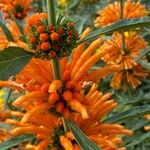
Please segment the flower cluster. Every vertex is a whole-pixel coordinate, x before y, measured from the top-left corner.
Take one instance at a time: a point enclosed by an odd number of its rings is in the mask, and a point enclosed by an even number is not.
[[[27,40],[30,48],[35,50],[36,52],[44,57],[44,56],[47,58],[58,58],[62,57],[67,56],[69,55],[72,49],[72,47],[74,47],[78,38],[78,33],[75,29],[74,26],[74,22],[67,20],[62,22],[60,19],[60,21],[56,26],[50,25],[48,25],[47,20],[47,14],[45,13],[37,14],[39,13],[35,14],[29,18],[27,28],[26,26]]]
[[[8,118],[5,122],[15,126],[11,131],[11,135],[16,136],[25,133],[30,133],[36,135],[40,142],[36,145],[31,146],[38,150],[44,150],[49,146],[53,149],[63,149],[67,150],[70,149],[75,150],[80,148],[71,132],[65,133],[62,127],[63,123],[61,117],[63,116],[75,122],[91,140],[98,144],[103,149],[111,149],[115,150],[119,149],[118,146],[122,140],[118,135],[131,135],[132,131],[126,129],[122,126],[117,124],[108,124],[100,122],[103,117],[117,106],[117,103],[111,97],[111,93],[103,93],[99,91],[96,83],[100,79],[118,70],[121,67],[117,65],[111,65],[95,70],[89,72],[88,70],[104,56],[105,51],[96,51],[102,43],[101,39],[97,39],[86,48],[85,47],[85,43],[80,44],[72,53],[72,57],[71,61],[68,61],[68,57],[61,58],[60,63],[62,75],[62,80],[55,80],[52,71],[52,65],[50,61],[33,58],[25,68],[16,76],[16,82],[4,81],[0,81],[0,86],[4,86],[16,89],[25,90],[26,94],[22,95],[13,102],[14,106],[23,110],[16,117],[19,119]],[[88,27],[82,34],[81,39],[91,32]],[[15,117],[15,114],[11,115]]]
[[[119,21],[121,14],[120,16],[121,12],[120,7],[120,2],[118,1],[114,2],[116,3],[110,4],[104,8],[105,9],[99,11],[98,13],[98,17],[95,19],[94,24],[97,27],[106,26],[111,24],[117,21]],[[143,5],[142,5],[138,2],[132,2],[132,0],[126,0],[124,3],[124,8],[123,12],[124,18],[130,19],[134,18],[141,17],[148,15],[148,12]]]
[[[141,83],[140,78],[144,78],[148,76],[148,72],[141,67],[135,60],[135,58],[137,58],[142,50],[146,48],[147,44],[147,43],[142,37],[141,38],[137,32],[130,31],[125,33],[125,39],[126,51],[123,50],[122,43],[122,38],[121,34],[117,32],[113,34],[113,35],[112,39],[108,40],[105,41],[103,47],[105,48],[103,48],[106,52],[105,56],[101,59],[107,64],[120,64],[122,68],[119,72],[116,72],[113,76],[111,83],[111,86],[114,88],[119,89],[123,83],[130,83],[133,88],[135,88]]]
[[[115,88],[116,89],[121,89],[119,88],[126,90],[128,86],[130,86],[135,89],[141,83],[140,79],[148,76],[148,72],[136,61],[136,58],[140,55],[141,51],[145,49],[147,46],[147,42],[140,36],[138,31],[131,31],[127,32],[119,31],[121,32],[117,32],[113,33],[112,38],[105,41],[102,47],[102,48],[105,52],[105,56],[100,60],[103,60],[107,65],[110,64],[120,64],[120,69],[118,72],[114,73],[111,83],[111,87]],[[120,2],[115,2],[114,4],[110,4],[103,9],[103,10],[99,11],[99,15],[94,22],[94,26],[98,27],[102,26],[103,27],[111,24],[119,20],[121,16],[120,15],[121,13]],[[142,5],[138,2],[133,2],[130,0],[124,1],[124,5],[122,9],[123,15],[124,16],[121,17],[130,19],[131,18],[141,17],[146,15],[148,14],[144,6]],[[147,59],[143,58],[142,59],[146,61],[146,60]]]
[[[30,0],[8,0],[10,1],[5,0],[1,0],[0,3],[0,8],[5,14],[5,18],[11,18],[12,13],[15,17],[16,18],[20,20],[24,19],[27,15],[27,14],[31,8],[30,7],[32,1]]]

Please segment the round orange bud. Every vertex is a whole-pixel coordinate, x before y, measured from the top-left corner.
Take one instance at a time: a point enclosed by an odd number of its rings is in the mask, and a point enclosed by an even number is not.
[[[53,92],[54,93],[51,93],[48,99],[49,102],[53,104],[57,101],[58,101],[60,97],[59,96],[57,93]]]
[[[74,22],[71,22],[69,23],[70,27],[74,27],[75,23],[74,25]]]
[[[41,33],[39,38],[40,40],[40,41],[44,42],[48,40],[49,38],[48,34],[46,33]]]
[[[35,43],[36,39],[35,38],[31,36],[30,39],[30,43],[33,44]]]
[[[56,52],[52,51],[49,53],[49,55],[51,58],[55,58],[56,56]]]
[[[65,107],[63,102],[58,102],[56,105],[56,111],[60,113],[62,113]]]
[[[45,42],[43,43],[42,43],[40,47],[41,47],[41,50],[46,51],[50,50],[51,46],[49,42]]]
[[[59,39],[59,34],[55,32],[53,32],[50,36],[51,40],[54,41],[58,41]]]
[[[74,88],[76,84],[75,81],[67,81],[66,84],[66,88],[69,89],[73,89]]]
[[[63,92],[63,96],[66,101],[68,101],[72,100],[72,92],[68,90],[67,90]]]
[[[37,32],[39,33],[43,33],[45,31],[45,27],[42,25],[41,25],[37,27]]]
[[[70,111],[69,113],[68,108],[67,110],[66,107],[62,113],[64,116],[68,118],[70,115]]]
[[[60,30],[59,28],[57,32],[61,35],[64,33],[64,30],[60,28]]]
[[[54,26],[52,25],[51,24],[48,28],[49,31],[54,31]]]
[[[18,13],[16,14],[17,18],[21,18],[22,16],[22,14],[20,13]]]

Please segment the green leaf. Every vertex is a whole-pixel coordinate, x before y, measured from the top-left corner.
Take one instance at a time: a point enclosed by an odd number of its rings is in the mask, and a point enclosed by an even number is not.
[[[67,8],[69,10],[71,10],[75,8],[80,4],[80,0],[71,0],[68,5]]]
[[[6,25],[1,22],[0,21],[0,26],[2,29],[8,41],[14,42],[14,40],[12,36],[10,31],[9,30],[6,26]]]
[[[120,122],[127,119],[134,117],[137,117],[142,116],[146,114],[150,113],[150,105],[145,105],[141,106],[136,106],[132,108],[131,109],[117,114],[112,116],[113,117],[108,118],[102,122],[109,123],[115,123]]]
[[[25,134],[27,135],[22,135],[8,140],[1,143],[0,146],[0,150],[8,150],[8,149],[13,147],[14,146],[18,145],[20,143],[31,140],[34,138],[32,135]]]
[[[148,70],[146,71],[150,71],[150,63],[148,62],[143,61],[141,60],[137,60],[137,62],[144,68]]]
[[[143,27],[150,26],[150,17],[140,17],[142,18],[130,19],[123,19],[117,22],[112,24],[112,25],[102,28],[96,30],[91,33],[82,40],[78,42],[80,43],[83,42],[92,38],[98,37],[103,34],[109,34],[116,31],[124,30],[124,31],[134,28]]]
[[[81,149],[84,150],[100,150],[100,148],[92,141],[88,139],[81,129],[79,129],[79,127],[73,122],[69,120],[65,119],[66,121],[66,125],[69,127],[73,134],[77,142],[80,146]]]
[[[12,126],[4,123],[0,121],[0,128],[7,129],[8,131],[12,129]]]
[[[75,28],[78,32],[80,35],[82,32],[83,28],[86,21],[86,19],[84,18],[79,18],[75,19]]]
[[[130,144],[126,145],[126,147],[130,147],[138,144],[144,141],[145,139],[150,138],[150,131],[146,133],[141,135],[142,136],[135,136],[133,140],[132,138],[132,142]]]
[[[149,53],[150,53],[150,45],[149,47],[143,50],[140,54],[141,55],[137,55],[139,56],[135,58],[136,62],[138,60]]]
[[[16,24],[19,30],[22,34],[24,34],[24,30],[22,24],[21,26],[21,21],[20,21],[17,19],[12,15],[11,18],[12,16],[12,18]]]
[[[6,48],[2,51],[0,51],[0,80],[5,80],[9,78],[10,76],[15,75],[26,65],[31,58],[32,58],[33,54],[26,51],[22,48],[18,47],[10,47]]]

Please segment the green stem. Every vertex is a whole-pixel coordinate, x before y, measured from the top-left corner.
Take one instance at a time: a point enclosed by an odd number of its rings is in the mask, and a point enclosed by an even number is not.
[[[62,117],[62,122],[65,134],[66,133],[67,133],[68,130],[65,119],[66,118]]]
[[[128,52],[127,47],[126,49],[125,38],[124,31],[121,31],[122,39],[122,47],[123,53],[127,54]],[[120,19],[123,19],[124,17],[124,0],[120,0]]]
[[[48,18],[48,23],[49,25],[53,25],[56,26],[56,20],[55,5],[55,1],[53,0],[46,0],[47,4],[47,8]],[[55,58],[53,59],[51,59],[53,71],[54,79],[61,80],[61,72],[60,69],[61,71],[59,63],[59,59]]]
[[[120,0],[120,19],[123,19],[124,15],[123,12],[124,14],[124,0]]]
[[[46,0],[47,4],[48,21],[49,26],[50,25],[52,25],[56,26],[56,17],[55,8],[55,4],[54,0]],[[53,71],[54,79],[61,80],[61,70],[59,62],[59,59],[57,58],[53,58],[55,59],[51,59]],[[68,130],[67,129],[66,123],[64,117],[62,117],[62,122],[65,133],[67,133]]]
[[[56,79],[57,80],[61,80],[61,71],[59,61],[59,59],[55,58],[53,59],[51,59],[53,72],[55,80]]]
[[[46,0],[47,4],[47,8],[48,18],[48,22],[49,26],[50,24],[55,26],[56,24],[56,19],[55,6],[55,0]]]

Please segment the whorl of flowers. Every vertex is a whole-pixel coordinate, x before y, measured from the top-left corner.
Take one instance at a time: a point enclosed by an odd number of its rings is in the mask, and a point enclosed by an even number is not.
[[[118,1],[114,2],[116,3],[110,4],[104,8],[105,9],[99,11],[98,13],[98,17],[95,19],[94,24],[97,28],[98,27],[109,25],[117,21],[119,21],[121,12],[120,9],[120,2]],[[141,4],[139,3],[141,2],[132,2],[132,0],[126,0],[124,4],[123,15],[124,13],[124,18],[130,19],[134,18],[141,17],[148,15],[148,12],[145,7]]]
[[[123,140],[117,135],[131,135],[132,131],[126,129],[122,126],[117,124],[108,124],[100,122],[103,117],[117,106],[117,103],[111,98],[111,94],[109,93],[104,94],[97,89],[98,87],[96,83],[93,83],[98,81],[102,78],[120,69],[120,66],[116,65],[111,65],[95,70],[89,72],[89,69],[103,57],[105,52],[103,50],[95,52],[96,48],[97,50],[102,43],[101,39],[97,39],[86,48],[84,43],[78,45],[72,53],[72,58],[69,62],[67,57],[63,57],[60,61],[62,76],[62,80],[55,80],[52,71],[52,65],[50,61],[47,61],[33,58],[25,68],[16,76],[16,82],[8,81],[0,81],[0,86],[5,86],[14,89],[18,89],[26,91],[26,93],[18,98],[13,102],[14,106],[23,110],[24,111],[12,114],[10,115],[15,116],[19,119],[8,118],[5,122],[15,126],[10,132],[12,136],[17,136],[24,133],[30,133],[35,135],[40,142],[36,145],[29,145],[38,150],[45,150],[49,145],[52,149],[59,150],[63,148],[66,150],[75,150],[80,149],[74,137],[71,132],[65,133],[62,125],[62,121],[60,117],[64,116],[73,121],[81,128],[86,135],[103,149],[108,149],[119,150],[118,146]],[[89,33],[91,29],[87,28],[82,34],[81,39]]]
[[[46,57],[47,58],[58,58],[63,57],[69,55],[72,49],[72,47],[75,47],[77,39],[78,39],[78,33],[75,29],[74,26],[74,22],[70,21],[69,18],[58,18],[57,20],[57,24],[56,26],[50,25],[48,25],[47,18],[47,14],[45,13],[40,13],[42,14],[37,13],[35,14],[29,18],[27,28],[26,26],[27,40],[30,48],[34,50],[38,53]]]
[[[103,50],[105,50],[106,51],[105,56],[101,59],[107,64],[120,64],[122,69],[121,68],[119,72],[114,73],[111,83],[111,86],[117,89],[119,89],[123,83],[127,82],[127,83],[131,84],[132,87],[135,88],[141,83],[140,78],[144,78],[144,77],[148,76],[148,75],[147,71],[142,68],[135,60],[135,58],[137,58],[142,50],[146,48],[147,44],[147,42],[141,37],[140,37],[138,33],[133,31],[131,31],[125,33],[125,45],[126,51],[123,50],[122,44],[122,35],[119,33],[118,32],[114,33],[112,39],[108,40],[105,41],[103,45]]]
[[[5,18],[11,18],[12,13],[15,17],[16,18],[20,20],[24,19],[27,15],[28,11],[29,13],[30,7],[32,0],[0,0],[0,8],[5,14]]]

